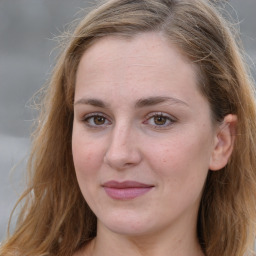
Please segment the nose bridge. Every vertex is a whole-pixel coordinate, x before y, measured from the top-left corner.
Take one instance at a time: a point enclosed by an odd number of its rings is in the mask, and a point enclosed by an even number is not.
[[[131,142],[133,134],[132,127],[126,123],[124,122],[125,123],[121,124],[116,125],[116,126],[113,131],[111,144],[115,147],[115,146],[120,147],[124,147],[125,149],[128,145],[129,147],[129,142]]]
[[[136,129],[131,125],[126,122],[116,124],[112,131],[110,138],[108,147],[105,156],[105,162],[113,168],[118,169],[123,169],[129,166],[138,164],[141,158],[139,150],[137,143],[135,143],[137,135],[136,133]]]

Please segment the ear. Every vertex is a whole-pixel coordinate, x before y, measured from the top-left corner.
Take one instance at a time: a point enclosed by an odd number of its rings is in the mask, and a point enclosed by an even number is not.
[[[226,166],[233,149],[236,134],[237,116],[232,114],[228,114],[224,119],[217,129],[215,137],[214,146],[211,156],[209,167],[210,170],[215,171],[219,170]]]

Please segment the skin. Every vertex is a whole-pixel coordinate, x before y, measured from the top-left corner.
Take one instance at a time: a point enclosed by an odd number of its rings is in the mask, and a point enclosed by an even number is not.
[[[221,125],[214,124],[211,117],[211,112],[208,101],[203,97],[198,88],[195,67],[172,45],[164,37],[157,33],[145,33],[128,40],[112,37],[106,37],[98,41],[85,52],[79,65],[76,81],[72,146],[75,169],[80,188],[85,199],[98,218],[97,237],[75,255],[148,255],[203,256],[196,234],[197,215],[203,188],[209,169],[216,170],[221,168],[225,165],[232,150],[231,128],[235,117],[228,115]],[[121,200],[111,198],[101,185],[111,180],[122,181],[132,180],[153,186],[148,192],[133,199]]]

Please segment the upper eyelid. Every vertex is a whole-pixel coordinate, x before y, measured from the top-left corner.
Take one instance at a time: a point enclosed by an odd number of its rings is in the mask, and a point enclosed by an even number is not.
[[[146,117],[146,119],[156,116],[161,116],[169,118],[174,121],[178,119],[172,115],[168,114],[164,112],[160,112],[162,111],[158,112],[153,112],[149,113]]]
[[[96,116],[102,116],[107,119],[109,120],[110,118],[105,114],[101,112],[93,112],[83,115],[82,119],[84,120],[91,117]]]

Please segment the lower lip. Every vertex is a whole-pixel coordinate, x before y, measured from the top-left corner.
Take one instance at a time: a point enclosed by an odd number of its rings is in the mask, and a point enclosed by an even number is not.
[[[118,188],[104,187],[104,189],[108,196],[109,196],[114,199],[121,200],[126,200],[133,199],[137,197],[141,196],[150,191],[153,187],[143,187],[125,188]]]

